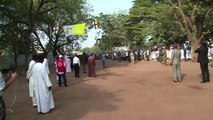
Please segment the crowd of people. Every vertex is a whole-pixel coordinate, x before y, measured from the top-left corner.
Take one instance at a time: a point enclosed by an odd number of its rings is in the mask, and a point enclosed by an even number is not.
[[[52,90],[52,84],[50,79],[49,78],[50,71],[49,70],[48,60],[41,54],[32,54],[32,58],[29,64],[29,65],[26,77],[29,83],[29,94],[32,99],[32,103],[33,107],[37,108],[38,113],[47,113],[52,109],[55,107],[52,93],[51,88]],[[94,77],[96,76],[95,71],[95,56],[91,54],[87,55],[85,52],[84,54],[80,56],[76,54],[74,55],[72,59],[68,56],[58,55],[56,58],[55,63],[58,85],[61,88],[62,84],[66,87],[68,86],[67,82],[66,75],[67,74],[71,73],[72,69],[74,72],[75,78],[80,78],[80,66],[82,63],[83,67],[83,73],[87,73],[87,69],[88,71],[88,77]]]
[[[108,59],[117,60],[120,62],[123,60],[124,61],[128,61],[132,63],[135,63],[135,61],[139,61],[144,60],[148,61],[155,60],[164,65],[169,65],[169,64],[172,66],[173,76],[173,81],[176,82],[181,82],[183,78],[182,79],[181,72],[181,68],[180,63],[183,59],[185,62],[190,60],[191,58],[191,49],[188,44],[184,44],[182,45],[178,44],[174,44],[169,47],[163,46],[159,47],[151,48],[144,50],[137,49],[135,50],[123,51],[111,52],[106,55],[110,58]],[[213,55],[213,46],[209,46],[207,42],[201,42],[200,45],[201,46],[194,51],[196,53],[198,53],[198,61],[196,62],[200,63],[200,67],[202,75],[202,78],[201,83],[203,83],[210,82],[209,71],[208,69],[209,57],[211,58],[211,66],[213,66],[213,59],[212,61]],[[170,59],[170,63],[169,62],[168,64],[168,59]]]
[[[68,86],[67,81],[66,74],[70,74],[74,70],[74,76],[76,79],[80,78],[80,68],[82,68],[82,74],[88,74],[88,77],[96,77],[95,67],[96,65],[96,60],[101,60],[102,65],[103,69],[107,68],[106,63],[107,59],[116,60],[120,62],[124,61],[129,62],[133,64],[137,61],[146,60],[146,61],[155,60],[162,64],[167,65],[167,59],[170,58],[170,65],[172,66],[173,76],[173,82],[182,82],[181,69],[180,63],[182,59],[183,60],[187,61],[189,57],[185,55],[183,46],[176,44],[171,47],[170,51],[167,50],[166,47],[161,47],[153,49],[140,50],[140,49],[135,50],[112,52],[103,52],[99,54],[89,54],[85,53],[85,52],[81,55],[74,54],[73,56],[67,55],[58,55],[55,60],[55,65],[58,83],[58,86],[61,88],[62,84],[66,87]],[[47,59],[45,55],[39,54],[32,54],[32,58],[29,65],[26,77],[29,83],[29,95],[32,99],[32,106],[37,108],[38,113],[47,113],[55,107],[52,91],[52,85],[51,81],[49,77],[50,72],[49,68],[49,64]],[[201,83],[205,83],[210,82],[210,77],[208,67],[209,60],[208,57],[209,51],[206,43],[201,41],[200,47],[193,52],[198,53],[198,62],[200,63],[200,67],[202,75]],[[15,79],[17,75],[16,72],[9,72],[3,76],[1,71],[0,74],[0,116],[0,120],[5,120],[6,113],[5,110],[5,105],[3,99],[3,92]],[[213,55],[213,48],[211,50]]]
[[[167,64],[166,60],[169,59],[171,59],[172,55],[172,51],[175,49],[173,44],[172,46],[166,47],[167,46],[152,47],[145,49],[139,49],[141,48],[129,50],[124,51],[124,50],[119,51],[105,52],[104,53],[107,59],[114,60],[116,60],[120,62],[125,61],[127,61],[131,63],[135,63],[135,61],[139,61],[144,60],[149,61],[156,60],[161,63],[166,64]],[[182,45],[180,48],[181,54],[181,60],[187,61],[191,59],[191,50],[186,45]],[[101,59],[101,56],[104,54],[102,53],[96,53],[95,56],[96,60]]]
[[[155,60],[165,65],[168,65],[167,60],[169,57],[170,61],[170,65],[172,66],[173,76],[173,82],[182,82],[181,69],[180,63],[182,59],[186,61],[190,58],[184,53],[184,47],[180,45],[176,44],[171,46],[169,51],[163,46],[158,48],[152,49],[142,50],[138,49],[136,50],[122,51],[114,52],[106,53],[108,52],[103,52],[99,54],[90,54],[84,53],[80,55],[74,54],[73,56],[67,55],[60,55],[56,58],[55,62],[55,66],[57,75],[58,85],[60,88],[63,83],[66,88],[68,86],[67,82],[66,75],[71,73],[71,71],[74,71],[74,78],[80,78],[80,68],[82,68],[82,73],[84,74],[88,73],[88,77],[96,77],[95,68],[96,64],[96,60],[101,60],[102,66],[104,69],[107,68],[106,63],[106,59],[116,60],[120,62],[125,61],[129,62],[133,64],[137,61],[146,60],[146,61]],[[39,113],[46,113],[54,107],[54,103],[51,90],[52,83],[51,82],[48,75],[49,73],[48,62],[46,58],[42,57],[42,55],[36,55],[36,57],[32,55],[32,59],[29,65],[29,68],[27,72],[27,77],[29,81],[29,85],[30,95],[32,99],[33,106],[37,107]],[[200,65],[202,75],[202,79],[201,83],[211,82],[210,81],[208,66],[208,49],[205,43],[206,42],[202,42],[200,47],[194,51],[198,54],[198,61]]]

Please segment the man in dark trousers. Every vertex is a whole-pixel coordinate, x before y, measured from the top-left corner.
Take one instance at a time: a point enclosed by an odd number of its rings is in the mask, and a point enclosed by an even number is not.
[[[81,57],[81,61],[83,69],[83,73],[86,73],[87,64],[88,60],[88,55],[84,52]]]
[[[80,78],[79,71],[80,73],[80,61],[76,53],[73,59],[74,70],[75,74],[75,78]]]
[[[103,68],[106,68],[106,55],[104,51],[101,55],[101,59]]]
[[[201,83],[211,82],[210,81],[208,66],[208,61],[209,63],[208,56],[208,50],[207,43],[205,42],[201,42],[200,45],[200,47],[195,50],[195,53],[198,53],[198,60],[197,60],[200,64],[200,66],[202,74],[202,79]]]
[[[62,55],[59,55],[59,59],[56,60],[55,63],[56,68],[58,77],[58,84],[60,88],[61,86],[61,82],[63,78],[64,82],[64,86],[67,87],[66,72],[66,65]]]

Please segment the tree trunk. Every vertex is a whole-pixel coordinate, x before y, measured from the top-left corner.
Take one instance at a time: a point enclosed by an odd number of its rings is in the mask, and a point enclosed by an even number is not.
[[[191,59],[193,62],[197,62],[197,53],[196,55],[195,51],[199,46],[199,41],[196,39],[192,39],[190,40],[191,44]]]
[[[56,58],[58,54],[57,55],[57,51],[55,47],[53,47],[53,52],[52,50],[53,56],[53,58]]]

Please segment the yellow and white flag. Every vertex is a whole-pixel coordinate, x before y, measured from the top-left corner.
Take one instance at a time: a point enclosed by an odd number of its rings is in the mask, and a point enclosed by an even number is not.
[[[64,30],[66,36],[75,35],[84,35],[85,33],[85,28],[86,24],[84,23],[79,24],[69,25],[63,26],[63,30]]]

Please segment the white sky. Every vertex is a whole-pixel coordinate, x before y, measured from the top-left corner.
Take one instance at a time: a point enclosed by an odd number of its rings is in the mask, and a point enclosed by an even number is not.
[[[120,11],[128,11],[132,6],[133,5],[132,0],[87,0],[88,3],[92,6],[93,6],[93,10],[94,10],[92,14],[93,15],[99,15],[102,11],[102,13],[107,14],[114,13]],[[95,29],[94,28],[92,29],[88,32],[88,39],[81,44],[83,48],[86,47],[92,47],[94,45],[96,41],[95,42],[96,33],[101,30]]]

